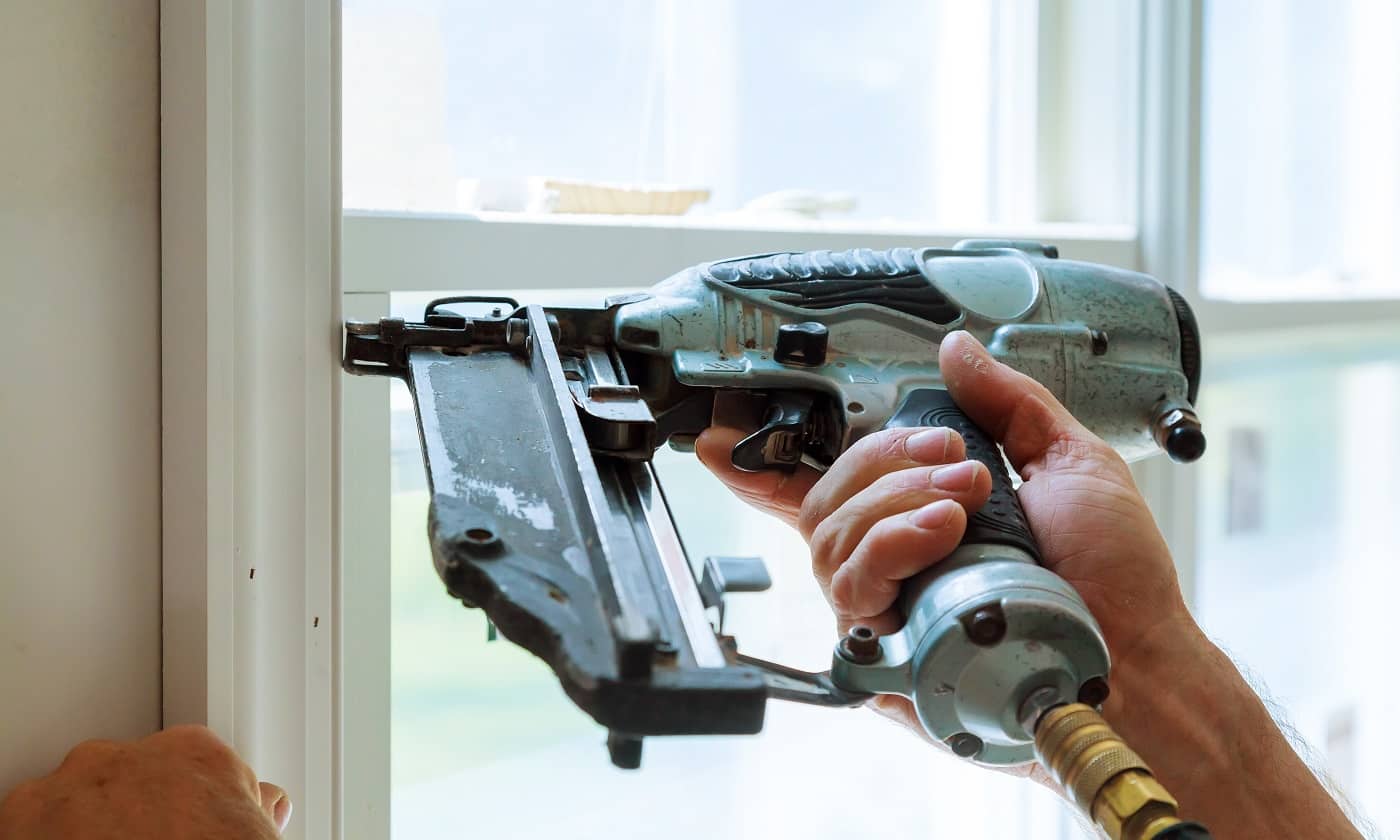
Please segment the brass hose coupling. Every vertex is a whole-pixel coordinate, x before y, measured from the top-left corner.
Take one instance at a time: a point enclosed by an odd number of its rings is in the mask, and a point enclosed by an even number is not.
[[[1076,803],[1081,811],[1091,816],[1112,840],[1151,840],[1160,836],[1178,836],[1173,832],[1162,834],[1183,821],[1177,818],[1178,803],[1154,777],[1144,761],[1121,740],[1097,711],[1087,705],[1075,703],[1055,707],[1041,717],[1035,729],[1035,745],[1038,758]]]

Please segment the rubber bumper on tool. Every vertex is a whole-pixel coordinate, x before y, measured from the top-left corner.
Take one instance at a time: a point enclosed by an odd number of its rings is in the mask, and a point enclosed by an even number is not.
[[[1152,840],[1212,840],[1211,836],[1204,826],[1193,822],[1183,822],[1168,828],[1156,835]]]

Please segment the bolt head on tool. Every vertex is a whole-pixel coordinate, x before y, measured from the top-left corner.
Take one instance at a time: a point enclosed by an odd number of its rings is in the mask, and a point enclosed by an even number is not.
[[[956,755],[962,758],[971,758],[980,753],[983,747],[983,741],[975,735],[966,732],[956,734],[948,738],[945,742]]]
[[[999,604],[990,604],[976,609],[963,620],[969,639],[978,645],[985,646],[995,645],[1003,639],[1007,630],[1007,621]]]
[[[1081,686],[1078,693],[1078,702],[1093,707],[1101,706],[1106,700],[1111,692],[1107,680],[1100,676],[1095,676],[1085,681]]]
[[[881,658],[881,650],[878,637],[872,628],[864,625],[854,625],[849,631],[838,646],[839,653],[842,657],[855,664],[870,664],[877,661]]]

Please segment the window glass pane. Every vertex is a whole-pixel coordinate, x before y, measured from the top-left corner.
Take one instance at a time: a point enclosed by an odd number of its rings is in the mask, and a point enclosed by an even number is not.
[[[1400,30],[1400,4],[1367,0],[1280,0],[1268,3],[1235,1],[1206,3],[1203,123],[1203,291],[1210,296],[1241,299],[1336,298],[1400,294],[1400,272],[1396,272],[1392,245],[1400,225],[1400,52],[1394,49],[1394,34]]]
[[[868,710],[834,710],[770,702],[763,733],[754,737],[648,738],[641,771],[618,771],[608,763],[603,730],[570,703],[547,666],[505,641],[488,642],[485,618],[446,595],[432,565],[426,535],[428,499],[411,400],[404,385],[396,382],[392,398],[392,822],[396,840],[457,840],[468,827],[472,836],[524,838],[580,837],[767,840],[779,837],[830,838],[927,836],[1072,838],[1080,835],[1071,816],[1052,792],[1025,780],[964,765]],[[804,668],[824,669],[830,662],[835,626],[810,573],[805,546],[794,531],[738,502],[689,455],[663,449],[656,458],[662,481],[693,564],[710,554],[763,555],[775,582],[771,592],[731,596],[726,626],[746,652]],[[419,316],[429,295],[395,295],[394,315]]]
[[[1060,81],[1088,84],[1103,131],[1077,113],[1072,123],[1090,131],[1042,130],[1037,73],[1040,35],[1035,0],[759,0],[599,0],[590,3],[409,0],[345,0],[343,7],[344,102],[344,196],[346,207],[394,211],[684,212],[694,195],[620,196],[582,188],[580,184],[699,190],[703,197],[688,213],[734,221],[809,218],[922,221],[953,225],[1042,220],[1120,222],[1120,205],[1038,195],[1037,138],[1044,133],[1052,147],[1046,154],[1062,175],[1063,140],[1075,139],[1075,153],[1115,179],[1096,192],[1124,196],[1132,139],[1120,128],[1134,123],[1117,110],[1134,87],[1122,28],[1135,25],[1109,0],[1062,5],[1082,13],[1046,21],[1057,32],[1080,18],[1100,20],[1093,42],[1064,62],[1050,62],[1067,75],[1042,87],[1066,108],[1079,101]],[[1066,194],[1085,185],[1045,179]]]
[[[1379,836],[1400,836],[1400,805],[1394,795],[1394,756],[1400,745],[1394,722],[1395,698],[1400,682],[1393,665],[1394,594],[1400,589],[1400,538],[1394,526],[1400,499],[1400,345],[1380,332],[1345,342],[1324,342],[1312,335],[1306,352],[1278,352],[1291,344],[1277,336],[1268,347],[1218,339],[1211,347],[1214,364],[1198,402],[1213,450],[1199,465],[1204,472],[1197,508],[1199,534],[1198,613],[1205,627],[1246,669],[1246,674],[1275,702],[1310,748],[1304,755],[1377,825]]]

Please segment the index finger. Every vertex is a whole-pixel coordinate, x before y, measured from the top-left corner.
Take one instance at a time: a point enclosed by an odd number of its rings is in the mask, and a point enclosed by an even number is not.
[[[810,538],[817,525],[847,501],[885,475],[913,467],[955,463],[966,459],[965,441],[949,428],[889,428],[866,436],[857,441],[834,462],[806,496],[798,521],[798,527],[804,538]]]
[[[711,426],[701,433],[695,443],[695,452],[701,463],[732,491],[746,502],[767,512],[781,517],[790,524],[796,524],[796,515],[808,492],[816,483],[821,474],[802,463],[790,472],[777,469],[754,472],[747,472],[734,467],[730,459],[730,454],[736,444],[752,432],[724,426]]]

